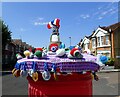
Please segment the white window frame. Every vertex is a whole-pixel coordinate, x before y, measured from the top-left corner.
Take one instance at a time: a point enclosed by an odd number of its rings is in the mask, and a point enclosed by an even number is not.
[[[110,35],[106,35],[105,38],[105,45],[110,45],[109,36]]]
[[[101,46],[101,38],[100,37],[102,36],[98,37],[97,38],[97,47]]]
[[[100,40],[101,44],[100,42],[101,45],[99,46],[103,46],[104,44],[104,36],[99,37],[101,38],[101,42]]]
[[[95,38],[92,38],[92,48],[95,48],[96,46]]]

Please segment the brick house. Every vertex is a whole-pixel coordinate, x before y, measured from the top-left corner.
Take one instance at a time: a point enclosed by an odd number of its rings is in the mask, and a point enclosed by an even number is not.
[[[25,42],[21,42],[23,41],[20,39],[12,39],[10,43],[8,43],[5,45],[5,49],[2,50],[2,62],[3,66],[2,64],[3,69],[10,68],[11,67],[12,69],[12,67],[16,62],[17,58],[16,60],[16,55],[18,52],[22,54],[23,56],[23,51],[27,50],[25,49],[33,48],[33,47]]]
[[[34,48],[33,47],[25,42],[21,42],[23,41],[20,39],[13,39],[12,42],[16,47],[16,53],[19,53],[17,52],[22,53],[24,53],[22,52],[30,48]]]
[[[120,22],[119,22],[115,24],[113,24],[111,25],[106,27],[106,26],[101,27],[100,25],[94,32],[93,30],[93,33],[89,36],[87,37],[86,35],[81,42],[80,40],[80,43],[79,43],[83,50],[87,49],[85,48],[90,49],[91,52],[95,55],[99,54],[100,53],[108,56],[109,57],[116,58],[116,52],[117,54],[116,50],[119,51],[120,51],[120,45],[119,45],[120,43],[118,43],[118,38],[115,37],[118,37],[120,34],[119,35],[120,31]]]
[[[15,50],[16,52],[16,48],[14,44],[12,43],[7,43],[4,50],[2,52],[2,60],[3,68],[13,63],[14,63],[15,59],[15,52],[16,54]]]

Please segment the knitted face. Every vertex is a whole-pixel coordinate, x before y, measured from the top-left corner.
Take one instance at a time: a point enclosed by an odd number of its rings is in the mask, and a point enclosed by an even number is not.
[[[58,44],[57,44],[53,43],[55,44],[50,44],[49,49],[50,51],[55,52],[58,50]]]

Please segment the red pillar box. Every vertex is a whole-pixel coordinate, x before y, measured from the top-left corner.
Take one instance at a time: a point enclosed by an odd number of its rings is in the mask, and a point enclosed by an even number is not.
[[[92,77],[90,72],[88,72],[85,74],[76,73],[64,75],[59,75],[57,80],[54,79],[53,75],[51,75],[51,79],[48,81],[43,80],[41,74],[39,74],[39,80],[35,82],[30,76],[27,77],[28,81],[28,93],[29,97],[34,97],[32,96],[39,97],[54,97],[52,96],[56,97],[61,96],[59,97],[67,96],[71,96],[73,97],[83,95],[87,97],[92,97]]]

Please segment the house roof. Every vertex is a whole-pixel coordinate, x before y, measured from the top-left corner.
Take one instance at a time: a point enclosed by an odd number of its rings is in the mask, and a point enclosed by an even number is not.
[[[22,40],[20,39],[12,39],[12,43],[14,43],[16,45],[21,45],[22,44]]]
[[[107,26],[102,26],[102,27],[100,26],[98,27],[110,33],[112,30],[113,33],[116,29],[120,27],[120,22],[119,22],[117,23],[116,23],[106,27]],[[86,36],[82,39],[80,40],[79,44],[82,44],[84,40],[85,37],[88,39],[92,38],[93,34],[97,31],[95,29],[90,36]],[[109,30],[111,29],[111,31]]]
[[[99,26],[100,28],[109,32],[111,31],[108,29],[112,29],[110,30],[114,32],[119,26],[120,28],[120,22],[119,22],[117,23],[116,23],[106,27],[107,26],[100,27],[102,26]]]
[[[96,32],[99,28],[100,29],[108,32],[109,33],[113,32],[120,27],[120,22],[107,26],[101,26],[103,27],[99,26],[96,31],[94,29],[93,33],[89,36],[89,38],[93,38],[92,37]]]
[[[12,39],[12,43],[16,45],[21,45],[27,47],[27,48],[31,47],[33,47],[25,42],[21,42],[23,41],[20,39]]]

